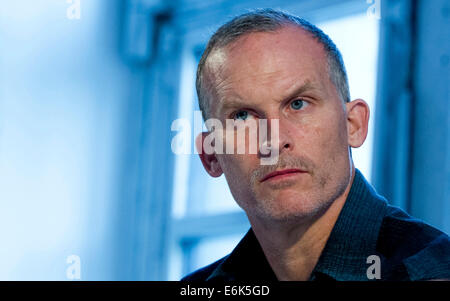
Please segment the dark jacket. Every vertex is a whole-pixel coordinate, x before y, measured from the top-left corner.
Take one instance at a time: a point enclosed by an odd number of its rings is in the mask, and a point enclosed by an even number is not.
[[[377,194],[357,169],[349,194],[322,253],[311,275],[310,280],[336,280],[340,281],[351,280],[361,281],[374,279],[385,280],[407,280],[450,279],[450,240],[448,235],[425,223],[410,216],[400,209],[389,205],[383,197]],[[234,250],[230,254],[206,267],[198,270],[183,278],[182,281],[229,280],[277,280],[251,228]],[[370,267],[376,262],[371,255],[376,255],[380,264],[378,277],[374,278],[373,271]]]

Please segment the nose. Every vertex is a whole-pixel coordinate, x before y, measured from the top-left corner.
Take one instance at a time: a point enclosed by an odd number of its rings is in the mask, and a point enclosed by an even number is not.
[[[267,131],[266,135],[267,139],[262,142],[262,146],[258,154],[262,158],[266,157],[270,157],[274,151],[279,155],[284,152],[292,151],[294,147],[294,141],[291,134],[291,130],[286,122],[278,118],[273,118],[271,119],[267,119]]]
[[[279,153],[280,153],[292,150],[294,146],[294,142],[293,138],[291,134],[291,130],[288,125],[286,121],[282,120],[279,120],[279,142],[278,140]]]

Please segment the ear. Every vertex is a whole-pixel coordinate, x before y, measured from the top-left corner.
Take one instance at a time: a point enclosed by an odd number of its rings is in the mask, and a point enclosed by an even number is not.
[[[199,154],[200,159],[206,171],[213,177],[217,177],[221,176],[223,172],[221,167],[217,159],[217,157],[215,153],[211,154],[207,154],[205,151],[204,146],[204,140],[209,133],[205,132],[201,132],[196,138],[195,142],[197,151]]]
[[[348,144],[352,147],[357,148],[361,146],[364,142],[367,136],[368,130],[368,124],[370,115],[369,106],[364,100],[360,99],[356,99],[351,102],[346,103],[347,115],[347,124],[348,140]]]

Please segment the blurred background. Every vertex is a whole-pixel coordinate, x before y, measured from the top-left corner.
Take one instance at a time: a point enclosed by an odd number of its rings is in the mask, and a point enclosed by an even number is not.
[[[184,117],[192,123],[198,106],[195,91],[195,68],[211,34],[222,24],[235,15],[257,8],[281,9],[309,20],[324,30],[340,48],[347,68],[352,99],[364,98],[372,108],[369,135],[363,147],[352,150],[355,164],[372,184],[395,205],[445,232],[450,233],[450,186],[449,25],[450,3],[445,0],[209,0],[0,0],[0,280],[174,280],[229,253],[250,227],[245,215],[232,198],[224,178],[212,179],[205,173],[197,154],[174,155],[170,146],[177,131],[171,128],[173,120]],[[200,130],[192,126],[192,139]]]

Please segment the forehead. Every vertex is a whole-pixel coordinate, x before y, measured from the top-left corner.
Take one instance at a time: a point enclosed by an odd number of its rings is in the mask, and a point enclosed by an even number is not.
[[[212,52],[207,62],[208,80],[214,88],[216,102],[224,102],[228,94],[237,94],[241,97],[249,100],[254,97],[259,98],[258,91],[264,96],[273,96],[287,90],[292,86],[307,81],[316,86],[324,89],[327,87],[319,87],[327,82],[328,72],[326,54],[322,45],[318,42],[308,33],[300,28],[292,26],[286,26],[275,32],[258,32],[245,35],[224,48]]]

